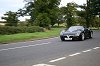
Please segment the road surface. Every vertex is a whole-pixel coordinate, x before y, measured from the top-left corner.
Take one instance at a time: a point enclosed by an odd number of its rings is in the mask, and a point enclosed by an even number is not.
[[[59,37],[52,38],[40,40],[33,41],[21,42],[14,43],[2,45],[0,45],[0,66],[100,66],[100,31],[94,31],[94,34],[92,39],[88,39],[84,41],[66,41],[62,42]]]

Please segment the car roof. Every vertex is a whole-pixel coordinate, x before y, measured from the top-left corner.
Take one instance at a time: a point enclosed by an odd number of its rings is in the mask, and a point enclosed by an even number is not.
[[[85,27],[83,26],[70,26],[73,27]]]
[[[81,27],[86,28],[83,26],[70,26],[73,27]]]

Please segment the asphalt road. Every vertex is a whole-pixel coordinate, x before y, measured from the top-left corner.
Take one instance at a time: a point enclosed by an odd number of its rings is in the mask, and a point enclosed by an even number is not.
[[[100,66],[100,31],[94,31],[94,34],[92,39],[88,39],[84,41],[66,41],[62,42],[59,38],[59,37],[52,38],[40,40],[24,42],[13,43],[11,44],[0,45],[0,66]]]

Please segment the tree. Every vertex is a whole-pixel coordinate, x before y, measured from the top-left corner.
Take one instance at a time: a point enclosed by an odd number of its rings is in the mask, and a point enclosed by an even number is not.
[[[91,14],[94,15],[100,15],[100,0],[87,0],[88,4],[89,2],[89,7],[91,11]]]
[[[55,7],[57,8],[50,9],[49,12],[48,16],[51,20],[51,24],[52,26],[60,21],[58,20],[60,15],[59,8]]]
[[[90,2],[91,1],[87,0],[87,6],[86,4],[80,5],[77,6],[79,7],[83,10],[77,12],[78,16],[83,19],[85,19],[86,22],[84,22],[84,25],[88,27],[90,27],[92,22],[93,21],[91,21],[94,17],[91,12],[90,3]]]
[[[29,25],[33,25],[34,20],[36,19],[37,13],[36,9],[34,7],[34,2],[29,2],[26,4],[25,5],[23,8],[18,10],[17,13],[19,17],[22,16],[30,16],[30,20],[27,21],[31,24]]]
[[[78,18],[77,16],[78,20],[78,23],[77,24],[86,26],[86,11],[84,10],[80,10],[82,11],[77,11],[77,14]]]
[[[74,3],[68,3],[67,6],[62,8],[63,13],[67,24],[67,27],[69,27],[75,24],[76,23],[75,18],[76,20],[75,16],[76,18],[76,13],[77,9],[76,8],[76,4]]]
[[[86,21],[87,27],[90,27],[91,23],[91,19],[95,17],[97,15],[99,15],[100,17],[100,0],[87,0],[87,4],[86,11],[87,16]]]
[[[97,17],[93,17],[95,18],[90,21],[92,21],[92,25],[91,23],[92,27],[97,27],[99,30],[100,24],[100,20],[99,16],[95,16]]]
[[[19,22],[17,15],[17,14],[18,13],[14,12],[8,11],[10,12],[6,12],[4,15],[6,16],[2,17],[2,19],[6,20],[7,24],[5,25],[10,26],[17,26],[18,20]]]
[[[47,13],[40,13],[35,20],[36,25],[40,26],[41,27],[49,28],[50,22],[51,22],[50,18],[49,18]]]
[[[31,17],[31,19],[30,20],[33,25],[33,22],[36,22],[38,15],[39,17],[41,12],[41,14],[44,13],[48,14],[48,18],[50,19],[51,23],[49,24],[53,24],[51,25],[55,24],[56,21],[58,16],[57,12],[58,8],[59,4],[60,6],[60,1],[62,0],[34,0],[31,2],[29,2],[25,5],[24,9],[21,9],[17,12],[22,14],[21,15],[21,16],[26,15],[32,16]]]
[[[64,16],[63,10],[62,12],[63,8],[59,8],[59,11],[56,13],[58,14],[57,19],[57,21],[58,27],[61,23],[62,25],[65,21]]]

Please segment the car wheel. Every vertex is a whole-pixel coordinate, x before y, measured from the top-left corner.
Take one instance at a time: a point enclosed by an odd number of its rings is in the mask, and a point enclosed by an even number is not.
[[[85,36],[83,32],[80,36],[80,40],[83,41],[85,40]]]
[[[65,40],[62,36],[61,39],[60,37],[61,41],[65,41]]]
[[[93,36],[93,34],[91,32],[89,35],[89,38],[92,38]]]

